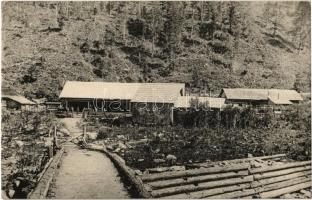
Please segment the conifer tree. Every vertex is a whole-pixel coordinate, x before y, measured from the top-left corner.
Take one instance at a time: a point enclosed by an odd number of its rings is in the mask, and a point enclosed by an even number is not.
[[[310,20],[311,14],[310,6],[310,2],[306,1],[301,1],[303,2],[298,2],[295,9],[292,29],[289,33],[293,36],[293,42],[295,42],[299,53],[304,47],[304,45],[309,43],[310,35],[311,34],[310,30],[311,24]]]

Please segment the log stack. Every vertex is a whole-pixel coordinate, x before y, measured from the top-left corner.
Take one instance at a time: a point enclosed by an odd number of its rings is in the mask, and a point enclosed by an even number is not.
[[[198,164],[191,169],[180,171],[167,171],[158,173],[137,175],[142,180],[145,190],[149,192],[152,198],[190,198],[194,199],[203,198],[223,199],[238,198],[275,198],[290,193],[300,191],[304,189],[311,190],[311,161],[289,162],[281,161],[284,154],[279,155],[241,159],[218,162],[219,163]]]

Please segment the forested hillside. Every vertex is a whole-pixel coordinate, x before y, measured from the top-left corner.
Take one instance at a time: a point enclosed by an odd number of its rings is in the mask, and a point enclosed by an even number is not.
[[[141,2],[2,2],[2,81],[2,88],[8,88],[32,98],[46,97],[50,100],[56,100],[65,80],[79,80],[88,81],[95,80],[129,82],[185,82],[187,87],[192,88],[193,92],[199,89],[204,89],[216,95],[222,87],[294,88],[303,91],[310,91],[310,2]]]

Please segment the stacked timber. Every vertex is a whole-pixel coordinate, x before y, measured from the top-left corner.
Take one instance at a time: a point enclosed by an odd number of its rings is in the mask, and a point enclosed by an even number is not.
[[[311,161],[293,162],[282,162],[278,161],[277,157],[283,157],[286,155],[274,155],[271,161],[269,156],[264,157],[241,159],[230,161],[224,161],[226,165],[210,165],[201,164],[203,166],[195,168],[181,171],[168,171],[150,174],[143,174],[138,176],[142,181],[145,190],[149,192],[151,198],[191,198],[195,199],[202,198],[225,199],[236,198],[275,198],[290,193],[300,191],[304,189],[311,189]],[[261,163],[261,165],[254,165],[255,161]]]

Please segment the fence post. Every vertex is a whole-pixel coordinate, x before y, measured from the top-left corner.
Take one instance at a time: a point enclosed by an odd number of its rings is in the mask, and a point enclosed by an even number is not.
[[[86,124],[84,124],[83,127],[83,139],[85,143],[86,141]]]
[[[170,117],[172,125],[174,124],[174,107],[172,106],[171,108]]]
[[[55,147],[58,147],[57,138],[57,127],[58,126],[54,125],[54,137]]]

